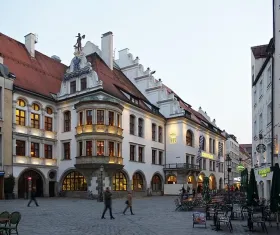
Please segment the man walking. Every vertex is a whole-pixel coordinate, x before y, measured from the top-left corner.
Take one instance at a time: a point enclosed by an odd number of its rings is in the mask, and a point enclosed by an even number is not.
[[[109,189],[109,187],[107,187],[105,192],[104,193],[104,203],[105,205],[103,213],[101,219],[105,219],[105,217],[104,216],[108,208],[110,213],[110,218],[113,219],[115,219],[112,214],[112,194]]]
[[[134,214],[132,211],[132,196],[131,192],[128,192],[127,198],[126,202],[125,202],[127,206],[126,207],[124,211],[123,212],[124,216],[128,208],[130,208],[131,215],[135,215]]]
[[[31,193],[31,197],[28,204],[28,206],[29,208],[31,203],[33,200],[37,207],[39,206],[36,199],[36,189],[37,188],[33,187]]]

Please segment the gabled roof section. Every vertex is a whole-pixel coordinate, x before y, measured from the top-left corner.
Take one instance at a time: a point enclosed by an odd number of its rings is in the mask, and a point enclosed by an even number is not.
[[[264,44],[266,45],[262,45],[251,47],[252,52],[255,58],[256,59],[265,58],[269,55],[268,54],[267,50],[268,44]]]
[[[35,53],[35,58],[31,58],[28,51],[26,50],[25,45],[1,33],[0,34],[0,52],[4,59],[4,65],[6,65],[11,73],[15,74],[16,78],[13,85],[46,96],[51,97],[50,93],[55,93],[59,92],[62,78],[66,70],[67,66],[37,51]]]

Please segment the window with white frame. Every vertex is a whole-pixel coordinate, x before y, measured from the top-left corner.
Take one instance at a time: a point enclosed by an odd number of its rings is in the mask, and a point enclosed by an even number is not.
[[[270,103],[267,107],[267,124],[270,124],[272,121],[272,104]]]
[[[263,128],[263,116],[261,113],[259,116],[259,132],[262,132]]]
[[[272,81],[272,70],[270,65],[267,70],[267,87],[269,87],[271,85]]]

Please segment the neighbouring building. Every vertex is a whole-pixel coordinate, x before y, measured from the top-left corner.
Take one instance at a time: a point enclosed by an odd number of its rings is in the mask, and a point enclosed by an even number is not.
[[[279,1],[273,1],[274,4],[273,9],[273,38],[265,45],[255,46],[251,48],[251,63],[252,97],[252,162],[255,172],[260,194],[265,198],[269,199],[272,179],[271,162],[275,163],[279,162],[279,155],[280,115],[279,105],[280,95],[280,83],[279,79],[280,73],[280,60],[279,56],[280,50],[280,12]]]
[[[252,157],[253,156],[252,153],[252,144],[240,144],[241,147]]]
[[[0,52],[0,200],[4,198],[4,177],[6,177],[13,173],[12,164],[12,118],[13,116],[12,107],[13,93],[12,95],[13,83],[15,77],[11,72],[10,74],[8,67],[4,66],[3,63],[4,61],[3,56]]]
[[[215,119],[211,120],[207,113],[200,108],[196,111],[178,95],[163,83],[161,79],[154,79],[154,72],[150,68],[144,69],[143,65],[139,63],[139,57],[134,58],[127,48],[119,51],[119,55],[116,61],[121,70],[131,81],[147,98],[150,102],[156,106],[166,119],[166,161],[164,167],[165,181],[165,185],[164,189],[166,194],[177,194],[179,189],[184,185],[189,186],[189,188],[199,189],[203,182],[205,176],[209,177],[210,181],[210,189],[222,189],[224,186],[224,165],[225,143],[226,139],[217,125]],[[201,154],[197,153],[201,150]]]

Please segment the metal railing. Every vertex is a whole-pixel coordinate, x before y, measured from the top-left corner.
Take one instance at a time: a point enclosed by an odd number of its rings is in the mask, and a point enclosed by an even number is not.
[[[192,164],[182,163],[174,163],[170,164],[165,164],[164,169],[180,169],[195,170],[200,171],[201,169],[199,165]]]

